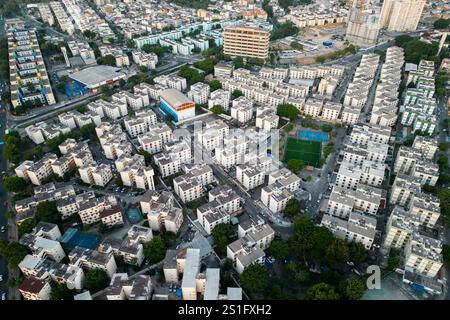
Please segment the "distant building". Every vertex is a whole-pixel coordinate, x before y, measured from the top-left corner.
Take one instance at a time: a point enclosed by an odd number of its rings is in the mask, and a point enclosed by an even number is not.
[[[224,28],[224,54],[232,56],[241,56],[245,57],[266,59],[268,57],[269,49],[269,41],[270,33],[269,31],[259,27],[250,25],[241,25],[239,26],[230,26]]]
[[[389,31],[412,31],[416,30],[426,3],[426,0],[385,0],[383,3],[380,22],[380,26],[387,29]]]

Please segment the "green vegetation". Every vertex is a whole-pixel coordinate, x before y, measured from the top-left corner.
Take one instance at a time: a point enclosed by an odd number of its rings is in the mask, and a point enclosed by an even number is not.
[[[210,90],[211,92],[222,88],[222,83],[218,80],[213,80],[209,82]]]
[[[104,65],[115,66],[115,58],[111,55],[106,55],[102,57],[99,57],[96,59],[98,64]]]
[[[435,80],[436,94],[438,97],[442,97],[446,96],[447,92],[446,91],[446,85],[450,79],[450,77],[444,72],[439,72],[436,76]]]
[[[186,65],[182,67],[179,72],[178,75],[186,79],[189,85],[192,85],[198,82],[202,82],[204,79],[204,75],[200,74],[198,70],[192,68]]]
[[[268,280],[267,271],[265,267],[257,263],[251,265],[244,270],[240,276],[240,282],[242,286],[245,290],[251,294],[262,292],[266,288],[268,284]]]
[[[335,288],[332,286],[326,283],[322,282],[315,285],[311,287],[307,290],[306,299],[309,300],[337,300],[341,299],[339,294],[335,292]]]
[[[167,248],[165,243],[163,239],[160,237],[154,237],[152,240],[144,244],[144,256],[153,264],[157,263],[164,259]]]
[[[287,22],[280,24],[275,25],[271,35],[270,40],[272,41],[284,38],[290,36],[296,36],[299,30],[291,21],[287,21]]]
[[[0,240],[0,256],[4,257],[8,262],[8,268],[11,270],[17,268],[18,265],[24,258],[28,253],[28,251],[26,247],[18,243],[13,241],[9,242],[5,240]]]
[[[203,70],[206,74],[210,74],[214,72],[214,68],[215,62],[213,59],[209,58],[197,62],[193,65],[197,68]]]
[[[34,227],[35,227],[37,223],[36,219],[32,218],[28,218],[21,222],[19,226],[18,224],[18,231],[19,237],[27,233],[31,233]]]
[[[145,52],[148,53],[154,53],[160,58],[164,56],[166,54],[172,51],[170,47],[162,46],[158,44],[154,45],[144,44],[141,49]]]
[[[230,243],[229,239],[233,233],[233,229],[231,225],[227,224],[218,224],[212,231],[212,237],[213,237],[216,250],[219,254],[225,254],[226,252],[227,245]]]
[[[172,2],[183,7],[186,7],[196,9],[206,9],[208,6],[210,2],[210,0],[170,0],[170,2]]]
[[[292,49],[299,50],[303,50],[303,45],[301,44],[297,41],[293,41],[290,45]]]
[[[242,93],[243,92],[237,89],[235,89],[232,93],[232,98],[235,99],[239,97],[245,95]]]
[[[303,161],[299,159],[289,159],[291,160],[287,161],[286,166],[288,169],[295,173],[299,173],[300,171],[304,169],[305,165]]]
[[[285,241],[274,239],[271,243],[268,249],[269,254],[275,258],[277,260],[282,260],[287,256],[289,252],[289,248],[287,243]]]
[[[224,106],[218,105],[214,105],[211,109],[211,110],[213,113],[213,114],[217,115],[225,113],[225,111],[223,107]]]
[[[284,210],[283,211],[284,216],[288,217],[288,218],[292,219],[296,217],[300,214],[301,214],[300,209],[299,203],[297,199],[293,198],[292,198],[290,199],[289,199]]]
[[[61,216],[57,209],[56,202],[54,201],[46,201],[38,204],[36,208],[36,218],[38,221],[42,221],[57,224],[61,222]]]
[[[3,179],[3,183],[4,189],[8,192],[15,193],[23,191],[27,186],[28,184],[25,180],[19,177],[15,176],[11,176]]]
[[[341,50],[336,51],[323,55],[316,57],[316,63],[323,63],[330,60],[335,60],[343,57],[350,54],[356,54],[358,48],[351,44],[345,48]]]
[[[392,271],[399,267],[400,265],[400,251],[396,249],[391,249],[389,253],[388,263],[387,268],[387,270]]]
[[[293,121],[297,118],[299,113],[299,109],[293,105],[284,103],[285,104],[279,104],[277,107],[277,115],[281,117],[286,117]]]
[[[430,44],[422,41],[417,38],[412,37],[407,35],[403,35],[395,38],[395,45],[402,47],[404,50],[405,58],[405,62],[418,64],[421,59],[432,60],[438,63],[438,58],[436,56],[438,49],[438,43],[434,42]]]
[[[291,132],[294,128],[294,125],[291,123],[289,123],[284,127],[284,131],[287,133]]]
[[[366,289],[365,283],[360,279],[356,277],[352,277],[345,281],[345,282],[343,290],[345,295],[347,299],[352,300],[359,300],[362,296],[364,293]]]
[[[85,285],[86,289],[90,291],[92,294],[97,292],[107,287],[109,282],[109,280],[108,276],[104,270],[100,269],[89,269],[85,274]]]
[[[304,164],[313,166],[318,167],[321,153],[321,143],[314,141],[309,141],[292,138],[288,138],[285,148],[284,161],[286,164],[289,160],[294,159],[302,160]]]
[[[450,25],[450,19],[439,19],[434,22],[433,27],[436,29],[447,29]]]
[[[5,144],[3,148],[3,155],[6,159],[14,164],[18,164],[21,160],[23,156],[22,153],[22,147],[23,147],[21,138],[18,131],[12,131],[2,137]]]
[[[57,285],[51,289],[50,296],[50,300],[73,300],[73,296],[74,294],[70,289],[69,290],[65,284],[59,284]]]
[[[446,188],[442,188],[438,193],[438,197],[440,201],[441,216],[448,226],[450,226],[450,190]]]
[[[91,40],[96,38],[96,33],[90,30],[86,30],[83,32],[83,36],[84,36],[89,39]]]
[[[449,143],[445,142],[441,143],[439,145],[439,150],[445,152],[449,149]]]

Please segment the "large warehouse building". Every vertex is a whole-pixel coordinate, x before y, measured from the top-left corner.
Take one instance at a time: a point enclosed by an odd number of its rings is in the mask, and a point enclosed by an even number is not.
[[[121,72],[121,69],[119,68],[103,65],[99,65],[97,66],[89,67],[75,73],[69,74],[69,78],[76,82],[83,88],[96,92],[101,86],[106,84],[111,85],[120,80],[126,78],[125,73]]]
[[[195,103],[187,98],[183,93],[178,90],[174,89],[167,89],[162,91],[160,95],[160,108],[164,113],[168,114],[173,117],[176,122],[190,118],[195,117]]]

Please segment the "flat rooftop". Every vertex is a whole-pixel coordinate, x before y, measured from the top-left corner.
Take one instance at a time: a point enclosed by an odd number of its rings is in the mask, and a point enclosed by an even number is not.
[[[103,65],[96,66],[90,67],[77,72],[68,75],[70,78],[87,86],[88,87],[93,87],[99,84],[108,80],[116,79],[118,77],[125,77],[125,74],[120,71],[122,69],[114,67]]]

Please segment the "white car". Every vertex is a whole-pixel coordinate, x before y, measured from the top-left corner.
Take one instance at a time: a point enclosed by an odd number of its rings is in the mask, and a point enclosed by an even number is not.
[[[3,281],[3,275],[0,275],[0,282]]]
[[[3,293],[2,296],[2,300],[6,300],[6,293]]]

